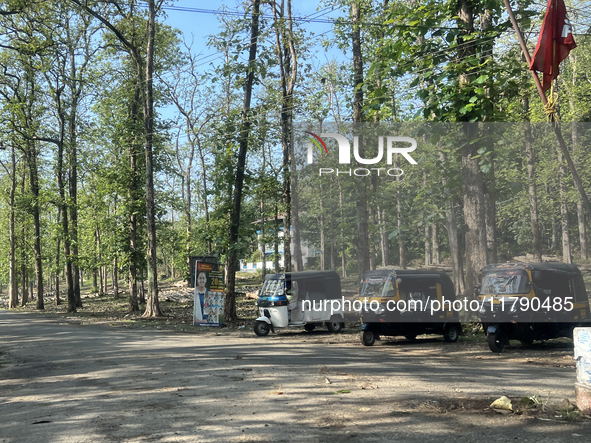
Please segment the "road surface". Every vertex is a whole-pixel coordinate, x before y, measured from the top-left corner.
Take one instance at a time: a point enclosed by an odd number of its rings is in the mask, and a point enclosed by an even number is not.
[[[444,343],[441,339],[399,340],[364,348],[355,334],[331,335],[326,332],[310,333],[295,331],[257,338],[250,330],[199,330],[197,334],[107,326],[80,325],[65,318],[1,311],[0,321],[0,442],[307,442],[375,442],[390,441],[420,443],[445,441],[588,442],[591,435],[591,419],[567,422],[556,416],[551,403],[574,398],[575,369],[572,359],[572,344],[559,344],[556,348],[510,349],[500,356],[490,353],[483,342]],[[500,415],[487,408],[491,401],[503,395],[514,399],[535,395],[541,401],[536,413]]]

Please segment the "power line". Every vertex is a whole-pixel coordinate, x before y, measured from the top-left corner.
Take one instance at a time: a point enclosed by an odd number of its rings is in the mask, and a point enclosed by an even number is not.
[[[246,11],[214,10],[190,7],[172,6],[162,6],[162,9],[173,11],[197,13],[215,15],[244,16]],[[361,25],[378,26],[382,27],[408,29],[441,29],[456,30],[462,28],[456,27],[435,26],[427,25],[414,25],[398,24],[360,21],[355,23]],[[305,23],[317,23],[347,25],[354,24],[353,20],[347,20],[340,18],[328,18],[324,19],[318,18],[309,18],[309,16],[296,16],[291,18],[291,21]],[[274,19],[273,15],[265,14],[259,14],[260,18]],[[283,20],[290,20],[286,17],[282,17]],[[146,5],[141,5],[141,7],[146,8]]]

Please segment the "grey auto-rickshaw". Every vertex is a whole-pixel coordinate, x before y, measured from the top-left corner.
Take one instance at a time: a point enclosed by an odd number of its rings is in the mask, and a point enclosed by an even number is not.
[[[332,310],[331,300],[340,300],[342,296],[341,292],[340,277],[336,272],[328,271],[306,271],[304,272],[291,272],[280,274],[267,274],[257,302],[260,317],[255,320],[254,331],[258,336],[266,336],[271,331],[275,332],[275,328],[285,328],[289,326],[303,326],[306,331],[311,331],[317,326],[325,324],[330,332],[340,332],[344,327],[344,316],[341,308]]]

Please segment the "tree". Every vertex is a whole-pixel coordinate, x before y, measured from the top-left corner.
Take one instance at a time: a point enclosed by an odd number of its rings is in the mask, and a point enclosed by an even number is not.
[[[259,30],[260,0],[253,0],[252,5],[251,37],[244,92],[244,100],[241,117],[241,121],[238,138],[239,149],[236,167],[236,176],[233,188],[233,205],[230,215],[229,244],[230,248],[226,265],[226,284],[227,294],[225,302],[225,313],[227,321],[236,321],[235,289],[236,267],[238,258],[236,246],[239,230],[246,158],[249,142],[249,137],[251,126],[251,101],[255,72],[255,62],[257,55],[257,46]]]
[[[142,92],[142,99],[144,122],[145,155],[146,169],[145,173],[146,187],[147,256],[148,262],[148,291],[149,295],[143,317],[158,317],[162,315],[158,298],[156,243],[156,223],[154,193],[154,162],[153,158],[154,124],[154,106],[153,83],[154,61],[154,45],[156,30],[156,14],[161,5],[163,0],[159,1],[157,6],[155,0],[148,0],[147,36],[146,43],[146,54],[145,61],[140,51],[141,47],[139,43],[126,38],[123,31],[101,14],[87,5],[78,0],[70,0],[98,20],[110,30],[130,53],[136,65],[136,86],[145,88]],[[113,2],[120,14],[129,21],[134,22],[135,18],[135,1],[131,1],[126,14],[122,5],[117,2]]]

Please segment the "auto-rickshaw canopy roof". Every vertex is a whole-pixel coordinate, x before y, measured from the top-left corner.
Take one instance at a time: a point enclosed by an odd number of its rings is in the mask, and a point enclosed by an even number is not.
[[[515,262],[517,263],[490,264],[482,268],[481,273],[490,271],[511,270],[524,270],[535,271],[558,272],[562,272],[579,275],[580,271],[574,264],[570,264],[557,262],[549,262],[531,263]]]
[[[340,277],[335,271],[304,271],[302,272],[289,272],[278,274],[267,274],[264,281],[285,279],[286,286],[290,287],[290,282],[297,282],[298,290],[301,294],[308,294],[311,299],[339,299],[342,295],[341,290]],[[291,285],[295,288],[295,283]]]
[[[429,270],[416,270],[384,269],[377,270],[367,271],[364,274],[364,279],[374,279],[391,277],[392,281],[394,281],[400,278],[404,284],[412,284],[413,281],[420,282],[431,281],[440,282],[442,286],[443,294],[447,297],[455,296],[455,292],[453,284],[449,276],[445,271]]]

